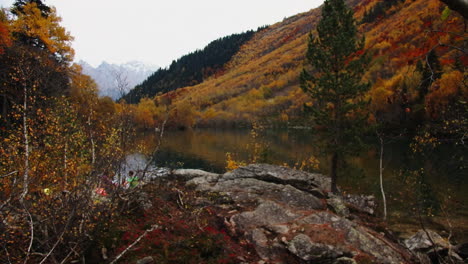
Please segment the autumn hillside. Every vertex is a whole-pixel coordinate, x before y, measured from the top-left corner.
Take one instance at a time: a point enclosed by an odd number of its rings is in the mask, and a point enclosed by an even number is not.
[[[464,31],[464,20],[458,13],[445,9],[445,5],[437,0],[416,0],[380,1],[347,1],[353,7],[360,31],[366,38],[366,51],[372,59],[365,77],[373,86],[367,96],[372,99],[371,108],[374,117],[393,123],[410,122],[427,118],[437,119],[454,98],[466,97],[466,86],[461,87],[462,79],[466,78],[466,68],[468,61],[465,53],[459,51],[467,37]],[[247,125],[258,119],[266,120],[271,124],[293,125],[302,123],[304,115],[302,109],[304,103],[310,100],[300,89],[298,77],[303,67],[308,36],[309,32],[314,29],[320,17],[320,9],[313,10],[291,17],[257,32],[224,67],[223,76],[215,75],[197,85],[184,87],[155,98],[156,105],[169,101],[172,107],[170,122],[174,125],[185,127],[192,126],[238,126]]]
[[[202,50],[198,50],[194,52],[184,56],[177,60],[172,62],[168,68],[160,69],[147,78],[144,82],[137,86],[124,96],[125,101],[132,103],[138,103],[143,98],[153,97],[157,94],[168,92],[184,86],[198,84],[209,77],[219,75],[223,73],[223,65],[230,60],[234,54],[238,52],[242,44],[252,38],[255,32],[251,30],[243,33],[230,35],[213,41]]]

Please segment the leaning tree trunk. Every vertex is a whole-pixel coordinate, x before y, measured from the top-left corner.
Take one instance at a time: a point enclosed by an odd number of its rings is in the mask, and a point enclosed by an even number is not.
[[[383,201],[384,211],[384,215],[383,217],[385,221],[387,217],[387,211],[386,196],[384,191],[383,182],[383,169],[384,171],[383,164],[384,146],[384,142],[382,137],[380,137],[380,154],[379,165],[380,183],[380,187]]]

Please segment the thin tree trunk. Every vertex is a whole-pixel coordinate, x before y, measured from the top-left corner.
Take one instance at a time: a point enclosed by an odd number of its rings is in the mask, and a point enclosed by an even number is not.
[[[8,124],[9,126],[9,124],[7,116],[8,116],[7,111],[7,96],[5,95],[1,96],[3,97],[2,114],[2,117],[4,124]]]
[[[28,87],[24,86],[24,92],[23,113],[23,125],[24,147],[25,151],[24,162],[23,185],[23,189],[22,193],[20,197],[20,201],[23,202],[25,197],[28,193],[29,177],[29,140],[28,127],[27,106],[28,108],[27,101],[28,97],[27,88]]]
[[[67,163],[68,159],[67,155],[68,149],[68,144],[69,143],[65,142],[64,151],[64,178],[65,186],[69,185],[68,184],[68,171],[67,173],[68,167]]]
[[[92,165],[94,166],[96,158],[95,148],[94,135],[94,134],[91,127],[91,113],[88,117],[88,124],[90,131],[91,150],[92,158]]]
[[[92,163],[93,167],[96,161],[95,143],[94,140],[93,133],[91,133],[91,139],[92,155]]]
[[[161,127],[159,136],[158,143],[155,150],[153,152],[142,173],[141,178],[142,179],[144,179],[147,172],[150,166],[151,165],[153,164],[155,157],[155,156],[159,150],[162,143],[166,123],[169,117],[169,111],[168,113],[167,111],[166,116]]]
[[[383,164],[384,146],[384,142],[382,137],[379,137],[380,141],[380,157],[379,164],[380,182],[380,188],[382,196],[383,203],[384,209],[384,220],[386,220],[387,216],[387,209],[386,198],[383,185],[383,169],[384,171]]]
[[[338,157],[338,153],[336,152],[334,152],[331,159],[331,167],[330,171],[331,179],[331,192],[336,194],[338,190],[337,189],[337,173]]]

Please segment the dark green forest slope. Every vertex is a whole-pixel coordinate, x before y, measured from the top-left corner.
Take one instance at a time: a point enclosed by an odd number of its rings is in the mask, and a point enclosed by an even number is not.
[[[199,84],[211,76],[218,75],[223,73],[223,65],[227,63],[239,50],[242,45],[253,37],[255,31],[252,30],[238,34],[235,34],[218,39],[207,45],[204,49],[195,51],[176,60],[167,68],[161,69],[157,71],[123,97],[129,103],[137,103],[143,98],[148,97],[152,97],[159,93],[166,93],[174,90],[178,88]]]

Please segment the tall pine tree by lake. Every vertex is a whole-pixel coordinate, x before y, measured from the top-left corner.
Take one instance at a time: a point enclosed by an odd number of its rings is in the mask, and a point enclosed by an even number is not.
[[[312,119],[316,128],[314,132],[324,151],[331,156],[330,166],[331,186],[331,191],[337,193],[337,188],[338,168],[347,154],[354,153],[363,147],[362,138],[367,119],[366,108],[368,103],[364,98],[364,94],[369,88],[368,84],[361,81],[368,62],[363,50],[364,46],[364,38],[360,38],[357,33],[356,22],[353,16],[353,11],[346,6],[344,0],[325,0],[322,10],[322,17],[317,27],[317,38],[311,32],[306,56],[307,62],[300,77],[301,88],[311,96],[312,103],[305,106],[310,111]]]

